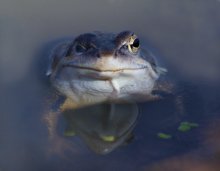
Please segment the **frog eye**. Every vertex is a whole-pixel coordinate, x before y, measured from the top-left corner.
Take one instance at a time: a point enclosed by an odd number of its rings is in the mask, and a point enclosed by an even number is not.
[[[131,37],[129,41],[128,46],[129,51],[133,53],[137,53],[138,50],[140,46],[140,42],[138,38]]]
[[[86,51],[87,50],[86,47],[81,44],[77,44],[75,47],[75,51],[78,53],[81,53]]]

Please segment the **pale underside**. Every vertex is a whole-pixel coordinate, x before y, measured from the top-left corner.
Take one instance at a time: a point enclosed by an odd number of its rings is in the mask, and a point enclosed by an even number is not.
[[[53,85],[64,95],[71,99],[78,104],[84,103],[85,104],[92,104],[99,103],[107,101],[115,101],[119,100],[132,101],[136,100],[138,95],[150,95],[152,90],[154,86],[154,83],[157,78],[152,72],[151,68],[147,68],[131,70],[123,70],[115,72],[107,71],[109,72],[101,72],[82,69],[71,67],[64,67],[61,72],[57,72],[56,77],[52,80],[54,81]]]

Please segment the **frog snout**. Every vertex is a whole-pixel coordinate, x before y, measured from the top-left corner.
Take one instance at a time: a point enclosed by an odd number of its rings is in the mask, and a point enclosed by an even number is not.
[[[98,50],[99,57],[104,57],[102,58],[109,57],[115,56],[115,46],[112,45],[112,46],[107,45],[109,46],[104,46]]]

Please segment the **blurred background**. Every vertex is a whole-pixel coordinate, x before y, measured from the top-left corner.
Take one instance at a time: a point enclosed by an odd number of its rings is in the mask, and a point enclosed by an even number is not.
[[[101,170],[105,171],[116,170],[124,170],[128,171],[147,170],[160,171],[166,169],[170,171],[174,170],[185,171],[197,170],[202,171],[218,171],[220,159],[219,133],[220,95],[220,22],[220,0],[187,0],[183,1],[177,0],[95,0],[91,1],[81,0],[37,0],[1,0],[0,5],[0,129],[0,170],[4,171],[45,170],[63,170],[90,171]],[[174,80],[179,87],[177,94],[181,99],[179,103],[183,104],[182,113],[177,110],[172,99],[165,99],[159,102],[140,104],[141,117],[134,131],[135,139],[131,144],[124,146],[105,156],[95,154],[88,150],[86,146],[80,139],[76,139],[76,150],[67,155],[68,159],[57,156],[46,156],[48,146],[46,125],[41,120],[47,104],[47,97],[53,94],[49,82],[44,74],[47,68],[48,56],[52,47],[59,41],[72,38],[81,33],[94,31],[96,30],[107,32],[119,32],[123,30],[132,30],[140,37],[142,46],[147,46],[155,55],[160,64],[168,69],[168,78]],[[182,133],[176,129],[181,122],[186,121],[196,122],[199,126],[191,131]],[[161,139],[157,137],[157,132],[166,132],[173,135],[171,139]]]

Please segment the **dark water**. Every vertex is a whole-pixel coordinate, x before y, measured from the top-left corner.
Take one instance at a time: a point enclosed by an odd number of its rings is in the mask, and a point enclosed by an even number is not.
[[[113,170],[124,170],[129,171],[144,170],[161,171],[168,170],[189,171],[193,170],[210,171],[218,171],[220,158],[220,139],[219,135],[220,111],[220,39],[220,2],[216,0],[187,0],[183,1],[169,0],[139,0],[135,1],[115,0],[73,1],[67,0],[61,1],[49,0],[45,1],[9,0],[2,0],[0,4],[0,101],[1,110],[0,123],[0,170],[4,171],[45,170],[74,170],[78,171]],[[139,104],[140,116],[134,131],[135,139],[129,144],[118,148],[108,155],[98,155],[88,149],[84,142],[78,138],[74,139],[74,151],[65,154],[66,157],[47,155],[47,150],[50,146],[47,141],[48,135],[46,126],[42,121],[48,98],[54,93],[45,75],[48,54],[58,39],[70,38],[81,33],[96,30],[111,32],[117,32],[128,29],[133,30],[153,52],[161,63],[169,71],[167,77],[175,82],[178,88],[175,94],[179,96],[179,104],[183,104],[182,108],[178,108],[173,97],[167,96],[162,100],[155,102]],[[195,122],[199,127],[183,133],[177,130],[179,124],[184,121]],[[161,139],[157,137],[158,131],[173,135],[171,139]]]

